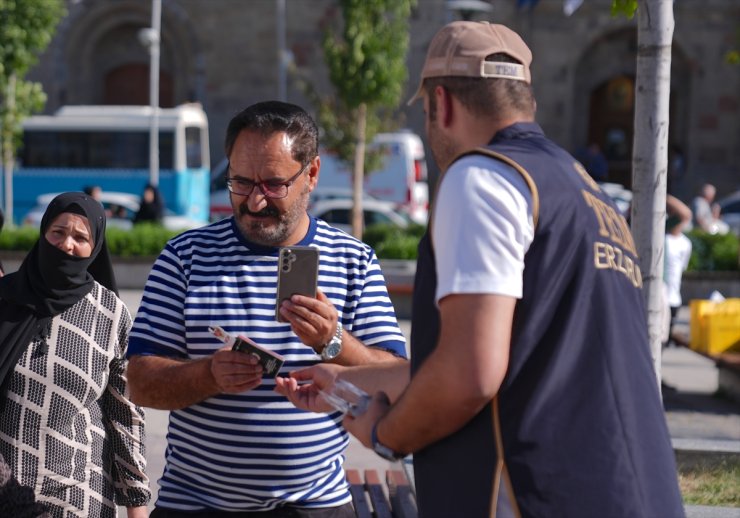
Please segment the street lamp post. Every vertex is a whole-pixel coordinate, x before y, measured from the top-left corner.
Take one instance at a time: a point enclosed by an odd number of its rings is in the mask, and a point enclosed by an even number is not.
[[[462,20],[468,21],[478,14],[491,12],[494,9],[490,2],[479,0],[446,0],[445,5],[446,9],[451,12],[457,12]]]
[[[285,0],[277,0],[276,5],[276,30],[278,57],[278,99],[283,102],[287,101],[287,71],[286,48],[286,23],[285,19],[286,13],[286,5]]]
[[[150,55],[150,107],[151,113],[149,147],[149,168],[150,184],[158,187],[159,175],[159,81],[160,56],[161,0],[152,0],[152,18],[151,27],[140,30],[138,35],[141,42],[148,48]]]

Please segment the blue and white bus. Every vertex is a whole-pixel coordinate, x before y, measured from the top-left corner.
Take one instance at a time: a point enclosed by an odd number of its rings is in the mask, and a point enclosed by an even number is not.
[[[13,176],[13,194],[14,220],[20,222],[36,202],[38,196],[45,193],[83,190],[86,186],[97,185],[104,191],[122,192],[140,195],[150,179],[149,164],[149,130],[151,122],[151,108],[147,106],[80,106],[63,106],[53,115],[40,115],[27,118],[23,124],[23,139]],[[159,188],[171,212],[207,223],[209,216],[209,193],[210,171],[208,126],[206,114],[199,104],[185,104],[172,108],[159,109]]]

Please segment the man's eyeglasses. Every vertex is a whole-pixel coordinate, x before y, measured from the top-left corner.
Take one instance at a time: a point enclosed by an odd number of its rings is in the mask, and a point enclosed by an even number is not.
[[[226,182],[228,190],[232,193],[241,196],[249,196],[257,185],[266,198],[277,199],[286,198],[289,188],[305,170],[311,162],[310,159],[296,174],[286,181],[269,180],[261,182],[255,182],[251,180],[239,178],[228,178]],[[230,170],[230,162],[227,169]]]

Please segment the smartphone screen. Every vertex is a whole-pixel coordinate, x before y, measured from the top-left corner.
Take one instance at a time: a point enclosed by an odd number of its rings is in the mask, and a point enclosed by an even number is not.
[[[304,246],[280,247],[278,258],[278,272],[277,293],[275,311],[275,320],[285,322],[279,313],[279,308],[282,302],[295,294],[316,297],[317,289],[319,254],[318,248]]]

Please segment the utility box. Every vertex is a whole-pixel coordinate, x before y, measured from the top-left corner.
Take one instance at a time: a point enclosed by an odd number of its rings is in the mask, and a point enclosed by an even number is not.
[[[690,349],[711,356],[717,356],[726,352],[740,352],[740,298],[733,298],[718,302],[707,300],[691,300],[690,305]]]

